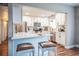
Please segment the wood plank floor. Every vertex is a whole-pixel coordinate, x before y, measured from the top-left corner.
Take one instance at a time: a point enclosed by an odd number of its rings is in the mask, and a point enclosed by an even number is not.
[[[79,48],[66,49],[62,46],[57,44],[57,56],[79,56]],[[6,40],[3,44],[3,48],[1,49],[0,50],[0,56],[8,56],[8,42]],[[0,46],[1,48],[1,44]]]
[[[60,56],[79,56],[79,48],[66,49],[62,46],[58,45],[57,46],[57,55]]]
[[[0,46],[0,56],[8,56],[8,41],[7,40],[3,42]]]

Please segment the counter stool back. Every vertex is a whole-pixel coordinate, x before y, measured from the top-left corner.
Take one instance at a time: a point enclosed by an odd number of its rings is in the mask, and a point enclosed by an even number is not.
[[[22,44],[18,44],[17,47],[16,52],[20,52],[25,50],[26,52],[24,53],[29,52],[31,56],[31,52],[33,57],[34,55],[34,48],[32,44],[30,43],[20,43]],[[29,51],[28,52],[28,50],[29,50]]]

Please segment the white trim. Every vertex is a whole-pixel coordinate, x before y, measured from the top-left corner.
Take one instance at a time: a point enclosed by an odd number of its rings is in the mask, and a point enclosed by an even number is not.
[[[79,48],[79,45],[75,45],[75,47]]]
[[[79,48],[79,45],[71,45],[69,46],[65,46],[66,49],[74,48],[75,47]]]
[[[74,48],[75,46],[76,45],[72,45],[68,46],[65,46],[66,49]]]

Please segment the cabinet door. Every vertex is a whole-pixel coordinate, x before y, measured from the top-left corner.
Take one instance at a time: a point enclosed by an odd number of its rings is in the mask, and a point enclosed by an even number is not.
[[[65,32],[62,32],[60,35],[60,44],[64,46],[65,44]]]
[[[66,14],[64,13],[56,13],[56,19],[58,23],[58,25],[65,25],[66,21]]]
[[[59,45],[60,43],[59,33],[56,33],[56,41]]]
[[[27,26],[33,26],[33,22],[37,20],[32,19],[34,18],[33,17],[27,16],[22,16],[22,21],[27,23]]]
[[[60,44],[64,46],[65,44],[65,38],[66,40],[65,36],[65,32],[59,32],[57,33],[56,34],[56,41],[59,45]]]

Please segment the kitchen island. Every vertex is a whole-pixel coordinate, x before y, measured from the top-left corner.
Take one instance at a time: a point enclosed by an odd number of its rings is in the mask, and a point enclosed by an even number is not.
[[[27,56],[27,54],[22,52],[18,53],[16,52],[16,48],[18,44],[25,43],[30,43],[34,46],[35,50],[35,51],[34,55],[37,56],[38,56],[38,44],[39,42],[48,41],[48,40],[50,37],[50,33],[46,33],[44,32],[40,34],[32,33],[27,33],[23,32],[21,33],[17,33],[11,38],[13,42],[12,41],[13,45],[13,52],[12,53],[14,56],[19,55],[23,56]]]

